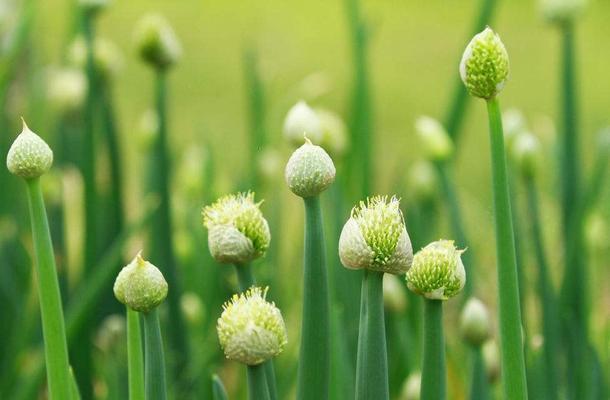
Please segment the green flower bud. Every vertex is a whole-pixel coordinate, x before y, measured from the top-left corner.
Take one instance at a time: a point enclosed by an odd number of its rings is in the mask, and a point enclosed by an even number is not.
[[[93,62],[99,77],[103,80],[107,81],[117,75],[123,65],[123,59],[120,51],[114,42],[104,38],[96,37],[93,46]],[[79,36],[73,41],[68,50],[68,60],[71,65],[78,68],[85,69],[87,61],[87,46],[84,38]]]
[[[336,171],[332,160],[325,150],[319,146],[313,145],[309,139],[305,138],[306,142],[293,153],[288,162],[285,169],[285,179],[291,191],[295,194],[303,198],[316,196],[322,192],[331,185],[335,178]]]
[[[348,136],[345,124],[339,115],[329,110],[317,108],[316,113],[319,117],[322,130],[322,135],[321,146],[329,152],[334,157],[339,157],[343,155],[347,149],[348,145]]]
[[[176,63],[180,57],[182,52],[181,46],[172,28],[163,16],[151,14],[144,17],[138,22],[135,32],[135,42],[137,51],[143,61],[158,69],[165,69]]]
[[[464,266],[461,259],[461,254],[465,251],[456,249],[453,241],[447,240],[439,240],[428,245],[415,254],[412,267],[407,273],[406,278],[409,289],[429,299],[440,300],[446,300],[458,294],[464,286],[466,278]]]
[[[404,383],[402,387],[400,400],[420,400],[421,384],[421,372],[415,372],[410,374]]]
[[[388,196],[373,196],[352,209],[351,216],[344,226],[339,239],[339,254],[342,264],[348,269],[366,269],[395,274],[404,274],[412,264],[413,256],[411,242],[405,226],[404,219],[399,207],[399,200],[393,197],[388,200]]]
[[[53,162],[53,152],[45,141],[29,129],[24,120],[22,131],[17,137],[9,149],[7,157],[7,167],[10,172],[15,175],[25,179],[31,179],[39,177],[49,170]]]
[[[490,318],[486,307],[479,299],[472,297],[467,302],[462,311],[460,322],[460,328],[462,336],[471,346],[480,346],[490,337],[491,331],[491,327]]]
[[[232,263],[243,264],[263,256],[268,248],[271,239],[268,224],[259,208],[261,203],[254,203],[254,193],[248,192],[224,196],[211,205],[204,208],[202,213],[204,226],[208,229],[208,243],[211,254],[219,263]]]
[[[459,67],[461,78],[470,94],[476,97],[487,99],[493,98],[502,90],[509,75],[509,61],[507,52],[499,36],[491,29],[488,27],[481,32],[473,37],[465,50]]]
[[[539,141],[534,135],[528,132],[522,132],[521,134],[517,135],[511,148],[512,158],[519,169],[521,174],[525,177],[531,178],[535,175],[538,163],[541,156],[540,152],[541,152]]]
[[[283,129],[283,133],[287,141],[292,145],[296,147],[302,144],[304,135],[306,135],[314,144],[320,144],[322,140],[323,134],[320,119],[314,110],[311,109],[305,101],[300,101],[290,109],[284,121]]]
[[[51,69],[47,75],[46,84],[46,95],[49,102],[54,108],[60,112],[64,113],[74,112],[80,109],[84,101],[88,86],[86,78],[84,74],[81,70],[74,68],[62,68],[60,69]]]
[[[583,11],[587,5],[588,1],[586,0],[540,0],[540,6],[543,17],[548,21],[554,23],[562,23],[573,19],[579,16]]]
[[[404,287],[397,276],[390,274],[384,274],[383,281],[383,296],[385,308],[396,313],[401,313],[406,309],[407,303],[407,299],[404,291]]]
[[[168,290],[168,286],[160,270],[152,264],[142,258],[141,253],[138,253],[132,261],[120,271],[115,281],[113,290],[116,298],[121,302],[133,310],[139,312],[147,313],[155,308],[165,300]]]
[[[285,325],[280,310],[271,302],[266,301],[267,288],[263,290],[257,287],[253,287],[246,292],[233,295],[232,299],[223,305],[223,311],[217,323],[217,330],[220,344],[227,358],[236,361],[249,365],[258,365],[273,357],[279,355],[283,350],[287,342],[287,335]]]
[[[420,160],[410,168],[406,177],[407,179],[407,187],[409,188],[409,192],[412,193],[416,200],[421,201],[427,201],[433,198],[437,195],[438,185],[437,175],[434,167],[431,162],[422,160]]]
[[[417,133],[423,145],[423,149],[426,157],[433,161],[446,161],[453,155],[454,149],[453,143],[445,129],[439,121],[427,116],[423,116],[416,119],[415,128]]]
[[[486,370],[487,376],[490,382],[493,383],[497,382],[500,377],[501,368],[500,359],[500,355],[497,343],[493,339],[486,341],[482,348],[483,357]]]

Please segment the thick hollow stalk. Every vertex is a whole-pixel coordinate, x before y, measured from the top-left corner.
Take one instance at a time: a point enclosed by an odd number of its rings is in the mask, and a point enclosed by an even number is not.
[[[128,362],[129,400],[145,400],[144,381],[144,362],[141,338],[140,320],[138,312],[132,310],[127,307],[127,318]]]
[[[325,257],[322,216],[319,197],[304,198],[305,210],[305,230],[303,307],[299,365],[298,369],[297,400],[324,400],[328,398],[329,376],[330,370],[329,361],[330,347],[329,316],[329,299],[327,273]]]
[[[506,399],[516,400],[527,399],[527,393],[524,358],[517,272],[516,266],[514,238],[505,159],[504,140],[499,103],[496,97],[487,101],[489,124],[493,181],[493,190],[497,263],[497,273],[498,285],[502,371],[504,394]]]
[[[270,396],[269,391],[267,384],[266,376],[264,368],[262,365],[247,365],[248,387],[248,400],[270,400]]]
[[[164,353],[158,313],[158,309],[154,309],[148,313],[142,313],[144,323],[145,343],[145,380],[145,396],[146,400],[166,400],[167,396],[166,379]]]
[[[69,399],[71,395],[71,382],[69,368],[67,344],[65,332],[64,319],[53,250],[45,208],[39,178],[35,178],[26,182],[35,256],[36,271],[42,323],[49,394],[51,400]]]
[[[442,311],[443,303],[441,300],[436,300],[424,299],[424,349],[421,388],[421,400],[444,400],[446,397],[446,378],[445,355],[445,347],[443,333]]]
[[[356,400],[389,400],[389,390],[388,375],[383,298],[383,273],[370,271],[364,271],[362,282],[360,323],[357,361]]]
[[[472,348],[473,365],[470,388],[470,400],[487,400],[490,398],[488,381],[481,345]]]

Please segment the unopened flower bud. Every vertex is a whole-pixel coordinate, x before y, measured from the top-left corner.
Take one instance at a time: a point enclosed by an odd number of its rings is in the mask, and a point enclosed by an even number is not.
[[[269,246],[271,237],[267,221],[260,210],[260,203],[254,203],[254,193],[250,192],[224,196],[211,205],[204,208],[202,213],[204,226],[208,229],[208,243],[211,254],[219,263],[232,263],[241,264],[249,262],[264,255]]]
[[[328,188],[334,181],[336,172],[335,167],[331,158],[322,147],[313,144],[306,138],[306,142],[293,153],[288,161],[285,170],[285,179],[291,191],[297,195],[304,198],[316,196]]]
[[[434,167],[430,161],[420,160],[413,165],[409,170],[407,176],[407,185],[409,192],[413,194],[414,198],[420,201],[425,201],[434,198],[437,193],[438,185],[438,179]]]
[[[501,369],[500,360],[500,356],[498,346],[494,339],[486,341],[482,349],[483,357],[486,369],[487,376],[489,381],[493,383],[497,382],[500,376]]]
[[[144,17],[138,22],[135,32],[135,41],[137,52],[144,62],[148,63],[155,68],[161,69],[165,69],[171,66],[177,62],[181,55],[182,51],[180,43],[177,38],[174,31],[164,17],[154,14],[149,14]]]
[[[463,309],[460,320],[460,328],[462,336],[471,346],[480,346],[490,337],[491,331],[490,317],[486,307],[479,299],[473,297],[468,300]]]
[[[303,142],[304,135],[315,144],[320,144],[322,140],[323,134],[320,119],[314,110],[310,108],[308,104],[304,101],[300,101],[290,109],[284,121],[283,129],[283,133],[287,141],[292,145],[296,147],[302,144]]]
[[[454,147],[451,139],[445,129],[439,121],[427,116],[421,116],[416,120],[415,127],[417,133],[423,145],[423,150],[427,158],[433,161],[446,161],[453,155]]]
[[[540,156],[540,145],[538,139],[532,134],[528,132],[522,132],[521,134],[517,135],[511,148],[512,157],[520,172],[525,177],[530,178],[535,175]]]
[[[319,117],[322,130],[322,135],[321,146],[329,152],[334,157],[341,157],[347,149],[348,145],[348,140],[347,129],[344,122],[339,115],[329,110],[317,108],[316,113]]]
[[[112,314],[104,319],[96,337],[96,344],[101,350],[107,353],[113,350],[116,346],[125,342],[126,326],[125,319],[122,315]]]
[[[54,108],[60,112],[73,112],[77,110],[82,106],[87,90],[87,81],[85,76],[81,70],[74,68],[63,68],[61,69],[54,69],[50,70],[47,76],[46,87],[46,92],[49,102]]]
[[[344,226],[339,239],[339,254],[342,264],[348,269],[364,269],[395,274],[404,274],[409,268],[413,260],[413,255],[411,242],[405,226],[404,219],[399,207],[399,200],[394,197],[389,199],[385,196],[374,196],[365,202],[361,201],[359,205],[352,209],[351,216]]]
[[[420,400],[421,384],[421,372],[415,372],[410,374],[404,383],[402,387],[400,400]]]
[[[267,289],[263,290],[257,287],[253,287],[244,293],[233,295],[232,299],[224,304],[222,313],[217,323],[217,330],[220,344],[227,358],[249,365],[258,365],[273,357],[279,355],[283,350],[287,342],[287,335],[285,325],[280,310],[271,302],[265,301]]]
[[[404,291],[404,287],[398,277],[392,274],[384,274],[383,281],[383,296],[385,308],[396,313],[401,313],[406,309],[407,299]]]
[[[117,75],[123,65],[123,60],[120,51],[114,42],[101,37],[96,37],[93,44],[93,63],[100,78],[106,81]],[[87,59],[87,46],[83,37],[77,37],[72,43],[68,50],[68,60],[72,66],[83,69],[86,67]]]
[[[155,266],[149,262],[143,259],[139,252],[132,261],[120,271],[115,281],[113,290],[116,298],[121,302],[133,310],[139,312],[148,313],[162,303],[167,296],[168,286],[160,270]]]
[[[192,325],[196,325],[200,323],[203,319],[203,305],[200,297],[196,294],[192,292],[186,292],[181,296],[180,301],[181,311],[185,316],[187,321]]]
[[[31,179],[39,177],[49,170],[53,162],[53,152],[45,141],[29,129],[24,120],[22,131],[17,137],[9,149],[7,157],[7,167],[10,172],[15,175],[25,179]]]
[[[572,20],[581,15],[587,5],[588,0],[540,0],[540,6],[543,17],[548,21],[554,23],[561,23]]]
[[[412,267],[407,273],[406,278],[409,289],[429,299],[440,300],[446,300],[458,294],[464,286],[466,278],[464,266],[461,259],[461,255],[464,251],[456,248],[453,241],[447,240],[439,240],[428,245],[415,254]]]
[[[465,50],[459,67],[461,78],[470,94],[476,97],[486,99],[490,99],[494,97],[502,90],[509,75],[509,60],[507,52],[499,36],[491,29],[488,27],[481,32],[474,36]]]

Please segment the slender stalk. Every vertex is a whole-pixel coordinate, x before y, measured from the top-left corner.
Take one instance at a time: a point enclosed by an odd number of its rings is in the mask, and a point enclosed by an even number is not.
[[[304,287],[300,352],[298,372],[297,395],[297,400],[324,400],[328,398],[329,376],[330,333],[329,328],[329,299],[327,274],[324,245],[323,227],[319,196],[304,198],[305,210],[305,238],[304,261]]]
[[[529,217],[531,229],[531,236],[534,248],[534,252],[538,269],[538,293],[540,300],[542,311],[542,329],[544,337],[543,347],[544,371],[544,382],[546,395],[548,399],[555,399],[559,398],[558,389],[558,379],[559,378],[557,352],[558,353],[557,343],[557,335],[559,331],[558,316],[556,306],[556,297],[552,285],[548,270],[548,263],[544,246],[538,204],[538,198],[535,186],[535,182],[533,178],[528,178],[525,183],[527,194],[527,201]]]
[[[248,385],[248,400],[270,400],[270,396],[265,373],[264,367],[261,365],[247,365]]]
[[[212,378],[212,380],[213,400],[228,400],[228,395],[225,388],[223,383],[218,375],[214,374]]]
[[[140,324],[140,319],[138,313],[132,310],[127,307],[127,312],[128,362],[129,396],[130,400],[145,400],[144,381],[144,361],[142,348]]]
[[[65,332],[64,319],[55,262],[49,228],[39,178],[35,178],[27,181],[27,191],[36,263],[37,282],[41,313],[49,394],[51,400],[69,399],[71,395],[71,384],[69,368],[67,344]]]
[[[71,400],[81,400],[81,397],[77,382],[73,372],[72,368],[69,369],[70,374],[71,392]]]
[[[473,359],[473,366],[470,390],[470,400],[487,400],[490,398],[489,387],[486,371],[484,360],[482,354],[482,350],[481,346],[477,346],[472,349]]]
[[[383,273],[365,270],[362,281],[360,325],[357,363],[356,400],[389,400],[389,391],[385,329],[383,301]]]
[[[443,334],[442,315],[443,302],[439,300],[424,299],[424,350],[421,387],[421,400],[444,400],[446,397],[446,378],[445,355],[445,347]]]
[[[521,319],[517,271],[516,267],[514,239],[505,160],[504,139],[498,98],[492,98],[487,101],[489,120],[490,139],[493,179],[493,191],[495,220],[499,306],[502,369],[504,393],[505,398],[513,400],[527,399],[527,392],[524,360]]]
[[[145,396],[146,400],[165,400],[167,396],[165,364],[163,346],[158,313],[158,309],[154,309],[148,313],[142,313],[144,324],[145,346],[145,376],[144,380],[145,384]]]

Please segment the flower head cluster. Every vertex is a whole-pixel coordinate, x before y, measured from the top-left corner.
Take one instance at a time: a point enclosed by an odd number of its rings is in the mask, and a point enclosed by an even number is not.
[[[24,120],[22,131],[17,137],[9,149],[7,157],[7,167],[10,172],[15,175],[25,179],[31,179],[39,177],[50,169],[53,161],[53,152],[45,141],[29,129]]]
[[[508,78],[509,72],[509,60],[507,52],[504,45],[497,34],[488,27],[481,32],[474,36],[464,51],[459,68],[460,72],[461,78],[470,94],[476,97],[486,99],[490,99],[496,96],[503,88]]]
[[[287,335],[285,325],[280,310],[271,302],[266,301],[267,288],[264,290],[258,287],[253,287],[244,293],[233,295],[232,299],[224,304],[222,313],[217,322],[217,332],[221,346],[227,358],[249,365],[258,365],[269,359],[278,355],[282,352],[287,342]]]
[[[251,261],[264,255],[269,246],[271,237],[267,221],[260,210],[260,202],[255,204],[253,192],[228,195],[224,196],[211,205],[203,209],[203,222],[208,231],[208,239],[209,247],[213,257],[221,263],[236,263],[241,264]]]
[[[154,14],[149,14],[141,19],[136,27],[135,34],[135,43],[139,56],[146,62],[159,69],[166,69],[176,63],[181,56],[182,50],[180,43],[177,38],[174,31],[164,17]]]
[[[142,258],[141,253],[138,253],[134,259],[126,266],[121,270],[116,279],[113,288],[115,296],[119,301],[135,311],[147,313],[154,309],[165,300],[168,292],[168,286],[160,270],[155,266]]]
[[[411,265],[413,258],[412,247],[399,206],[399,200],[394,197],[390,198],[386,196],[375,196],[362,202],[352,210],[351,216],[344,226],[339,241],[339,255],[344,267],[352,269],[366,269],[388,273],[399,274],[405,273]]]
[[[464,266],[461,260],[461,255],[464,250],[458,250],[455,246],[453,241],[447,240],[440,240],[431,243],[415,254],[412,267],[407,273],[406,278],[409,289],[429,299],[440,300],[446,300],[454,296],[460,292],[464,286],[466,277]]]
[[[285,179],[291,191],[295,194],[304,198],[316,196],[328,188],[334,182],[336,171],[333,161],[325,150],[321,147],[313,144],[306,138],[306,142],[293,153],[288,162],[285,169]]]

